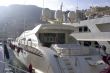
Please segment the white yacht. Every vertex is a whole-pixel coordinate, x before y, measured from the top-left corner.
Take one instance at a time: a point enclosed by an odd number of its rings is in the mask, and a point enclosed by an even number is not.
[[[104,16],[100,18],[89,19],[89,20],[80,21],[80,23],[68,24],[67,25],[73,26],[78,29],[77,30],[77,31],[71,34],[75,39],[76,39],[83,45],[87,43],[89,43],[91,44],[87,46],[93,46],[93,45],[97,47],[98,48],[97,44],[98,45],[102,45],[106,46],[107,50],[107,53],[110,53],[110,37],[109,39],[110,35],[110,28],[109,30],[110,26],[110,22],[109,19],[110,21],[110,16]],[[76,32],[79,31],[78,33]]]
[[[20,60],[28,69],[31,64],[31,66],[35,73],[101,73],[106,66],[106,64],[102,61],[100,53],[100,49],[96,49],[98,43],[102,45],[107,45],[107,42],[105,43],[106,42],[101,43],[101,41],[110,41],[109,40],[109,32],[105,32],[105,31],[109,31],[109,29],[110,17],[105,17],[93,19],[86,20],[76,23],[64,23],[66,24],[61,23],[62,19],[63,18],[59,17],[63,15],[59,14],[62,12],[60,11],[59,10],[57,15],[56,13],[56,18],[58,18],[59,23],[55,22],[57,23],[49,24],[50,23],[45,24],[41,24],[37,25],[34,29],[23,32],[17,39],[16,37],[16,41],[12,42],[12,43],[11,47],[16,49],[13,50],[15,55],[19,61]],[[100,42],[97,43],[96,41],[100,41]],[[93,41],[94,42],[89,42],[91,41]],[[86,30],[87,32],[87,33],[85,32]],[[104,32],[100,32],[101,31],[102,31]],[[108,46],[107,49],[109,48]],[[48,12],[48,10],[46,11]],[[46,14],[48,15],[50,14]],[[84,33],[83,31],[84,29]],[[108,26],[105,26],[106,25]],[[81,32],[83,33],[80,33]],[[84,41],[86,42],[83,42]],[[89,46],[88,44],[89,43]]]

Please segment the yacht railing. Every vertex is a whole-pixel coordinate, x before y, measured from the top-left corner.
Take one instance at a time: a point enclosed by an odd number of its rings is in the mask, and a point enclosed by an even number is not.
[[[98,16],[92,17],[94,16],[89,17],[86,19],[80,20],[79,23],[82,21],[84,21],[94,19],[98,19],[106,17],[110,17],[110,15],[101,15],[103,16]],[[76,21],[75,23],[77,23]]]
[[[55,47],[57,48],[53,47],[52,47],[54,51],[56,51],[58,55],[62,57],[63,56],[74,56],[87,55],[100,55],[101,54],[100,51],[101,49],[100,48],[96,48],[91,46],[85,46],[81,49],[80,49],[76,47],[76,49],[70,48],[64,49],[61,47]],[[77,52],[74,52],[75,51]]]
[[[27,71],[17,67],[7,63],[7,62],[0,61],[0,63],[1,63],[8,66],[13,70],[10,70],[14,73],[18,73],[19,70],[20,72],[21,73],[31,73]],[[5,71],[5,66],[4,69],[4,73],[8,73]]]
[[[51,49],[57,52],[60,57],[62,54],[62,53],[66,53],[65,52],[69,54],[67,56],[73,56],[72,53],[73,48],[72,50],[72,48],[64,49],[66,50],[59,49],[58,48],[59,52],[55,50],[55,47],[54,50],[52,46],[51,45]],[[35,40],[30,41],[26,41],[22,40],[23,41],[18,43],[23,44],[24,44],[31,47],[37,47],[38,45],[39,44],[35,44],[39,42]],[[90,52],[89,51],[90,54],[88,55],[92,54],[93,51],[94,55],[97,51],[97,55],[99,53],[100,55],[100,48],[98,51],[95,49],[98,49],[94,47],[96,46],[92,47],[94,46],[89,46],[88,48]],[[86,45],[85,48],[87,48]],[[64,55],[66,56],[66,54]],[[87,49],[87,51],[88,51],[88,50]],[[95,53],[94,54],[94,52],[95,52]]]

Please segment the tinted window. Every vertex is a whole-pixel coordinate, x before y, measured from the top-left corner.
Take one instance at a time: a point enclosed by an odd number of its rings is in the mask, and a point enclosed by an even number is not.
[[[79,27],[79,32],[82,32],[82,27]]]

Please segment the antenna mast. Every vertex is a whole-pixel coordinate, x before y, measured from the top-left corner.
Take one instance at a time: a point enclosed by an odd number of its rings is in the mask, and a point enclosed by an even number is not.
[[[43,1],[43,9],[44,7],[44,0]]]
[[[61,12],[62,11],[63,3],[62,1],[60,8]]]
[[[78,10],[78,0],[77,1],[77,5],[76,10]]]
[[[78,7],[78,0],[77,1],[76,12],[76,22],[80,22],[79,14]]]

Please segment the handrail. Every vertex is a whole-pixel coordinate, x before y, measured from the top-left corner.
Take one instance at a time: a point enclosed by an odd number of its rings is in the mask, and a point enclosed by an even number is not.
[[[21,71],[25,73],[29,73],[29,72],[24,70],[12,65],[7,63],[7,62],[0,61],[0,63],[7,64],[7,65],[12,67],[13,68],[15,72],[13,73],[16,73],[16,69],[17,70]]]
[[[89,54],[87,55],[92,55],[90,54],[95,55],[97,55],[95,54],[100,55],[100,49],[99,47],[97,51],[95,47],[94,49],[94,46],[90,46],[86,48],[90,49],[89,50]],[[75,49],[69,48],[65,49],[62,50],[68,50],[68,54],[65,54],[65,56],[73,56],[71,53],[72,49],[73,50]],[[61,50],[63,49],[59,49],[59,52],[56,51],[58,50],[55,50],[53,51],[58,52],[56,53],[60,56],[62,56],[63,52],[64,53],[66,52]],[[87,47],[85,46],[84,46],[85,48]],[[98,46],[99,46],[99,45],[98,44]],[[93,52],[94,52],[94,53],[93,54]]]

